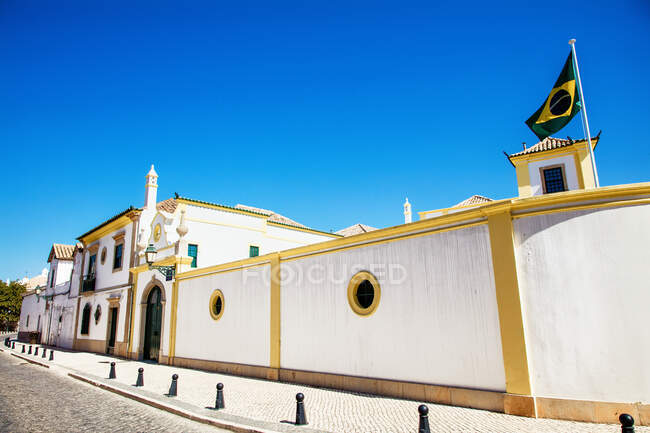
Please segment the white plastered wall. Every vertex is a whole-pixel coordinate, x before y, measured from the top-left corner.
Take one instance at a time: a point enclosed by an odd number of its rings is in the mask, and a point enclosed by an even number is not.
[[[533,216],[514,220],[518,276],[526,319],[525,325],[533,389],[536,396],[616,402],[650,402],[650,327],[648,321],[650,298],[650,230],[650,205],[626,206]]]
[[[269,264],[248,269],[209,275],[205,277],[179,281],[178,317],[176,339],[176,357],[211,360],[261,366],[269,366],[270,307]],[[215,288],[221,290],[224,296],[224,311],[222,317],[216,322],[209,313],[209,300]]]
[[[19,332],[28,332],[37,331],[38,317],[40,314],[42,322],[45,312],[45,299],[40,299],[34,294],[23,297],[19,322]],[[27,318],[29,315],[29,327],[27,324]]]
[[[580,188],[579,186],[574,157],[573,155],[569,155],[540,161],[533,161],[528,164],[531,188],[532,195],[542,195],[543,193],[542,181],[540,173],[540,168],[562,164],[564,165],[564,171],[568,190],[575,190]]]
[[[283,368],[500,391],[505,391],[505,378],[488,230],[486,225],[472,227],[309,257],[282,263],[283,273],[294,276],[282,281],[281,298],[281,363]],[[378,278],[381,288],[381,301],[373,315],[362,317],[354,313],[348,304],[347,287],[350,279],[357,270],[369,270]]]

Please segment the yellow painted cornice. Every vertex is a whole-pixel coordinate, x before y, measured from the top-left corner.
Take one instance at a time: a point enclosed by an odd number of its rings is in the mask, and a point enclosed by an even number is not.
[[[263,219],[268,219],[268,216],[263,214],[258,213],[242,209],[204,202],[184,199],[182,198],[177,198],[176,201],[183,204],[200,207],[219,210],[226,212],[246,215]]]
[[[325,232],[313,229],[307,228],[298,227],[286,224],[269,221],[267,219],[267,225],[273,226],[286,229],[300,231],[310,233],[327,236],[334,238],[340,238],[344,236],[342,235]]]
[[[134,209],[134,210],[124,215],[123,215],[107,224],[102,226],[95,230],[90,232],[79,239],[85,247],[86,246],[107,235],[126,226],[134,221],[141,211]]]

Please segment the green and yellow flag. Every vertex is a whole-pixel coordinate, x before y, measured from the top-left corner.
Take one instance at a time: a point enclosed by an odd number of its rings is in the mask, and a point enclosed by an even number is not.
[[[545,102],[529,119],[525,122],[529,127],[538,137],[541,140],[558,131],[564,127],[579,111],[581,107],[579,93],[577,89],[573,58],[572,52],[570,52],[563,69]]]

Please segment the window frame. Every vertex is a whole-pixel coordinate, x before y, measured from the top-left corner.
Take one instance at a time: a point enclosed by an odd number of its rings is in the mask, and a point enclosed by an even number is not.
[[[188,256],[193,258],[193,259],[190,265],[191,268],[197,268],[198,266],[198,244],[189,244],[188,242]],[[190,247],[195,247],[195,254],[193,257],[190,253]]]
[[[543,194],[549,194],[563,192],[568,191],[565,163],[561,163],[557,164],[545,166],[539,168]],[[545,171],[548,170],[555,169],[559,167],[561,172],[563,184],[564,191],[547,192],[546,184]]]
[[[215,289],[211,295],[208,306],[210,315],[212,319],[216,321],[220,320],[224,313],[225,309],[225,298],[222,291],[219,289]],[[219,313],[215,313],[213,309],[213,304],[216,303],[217,299],[221,299],[221,310]]]
[[[371,273],[367,271],[361,271],[353,275],[348,285],[347,292],[349,305],[353,312],[358,315],[364,317],[370,316],[377,310],[381,297],[381,287],[376,277]],[[368,307],[364,308],[358,303],[357,292],[363,281],[369,281],[373,287],[373,301]]]
[[[125,238],[125,232],[123,231],[113,236],[114,242],[112,271],[113,273],[118,272],[123,270],[124,263],[125,247],[124,236]],[[116,267],[117,248],[121,245],[121,253],[119,266]]]
[[[80,335],[89,335],[90,322],[91,316],[92,306],[88,303],[87,302],[83,309],[82,314],[82,319],[81,324]]]

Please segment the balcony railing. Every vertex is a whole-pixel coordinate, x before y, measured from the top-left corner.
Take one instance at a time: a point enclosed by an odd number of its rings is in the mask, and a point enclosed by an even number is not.
[[[82,286],[82,292],[94,291],[95,289],[95,283],[96,279],[94,274],[90,274],[92,275],[86,275],[84,278]]]

